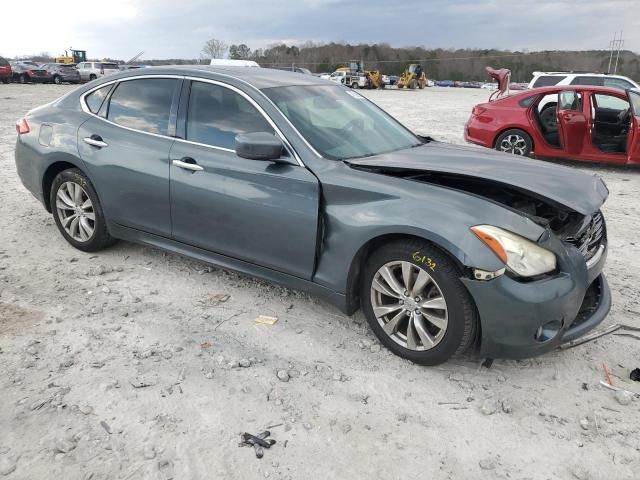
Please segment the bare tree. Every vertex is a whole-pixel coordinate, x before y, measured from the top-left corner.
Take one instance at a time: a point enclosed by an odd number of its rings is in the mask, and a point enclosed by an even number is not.
[[[229,46],[229,58],[234,59],[248,59],[251,55],[251,49],[245,44],[234,45]]]
[[[202,49],[203,56],[210,58],[223,58],[229,46],[223,41],[218,39],[212,38],[206,42]]]

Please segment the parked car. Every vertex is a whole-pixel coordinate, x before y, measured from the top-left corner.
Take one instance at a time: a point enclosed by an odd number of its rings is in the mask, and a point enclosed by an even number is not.
[[[177,66],[123,72],[95,81],[29,113],[17,122],[16,167],[22,182],[51,213],[62,236],[74,247],[90,253],[110,246],[117,238],[151,245],[313,293],[350,315],[360,307],[379,341],[396,354],[422,364],[436,364],[478,345],[481,356],[517,358],[541,354],[590,331],[605,318],[612,300],[603,272],[607,248],[606,230],[600,208],[609,194],[602,180],[591,173],[489,151],[437,142],[414,134],[359,93],[316,77],[267,69],[224,69]]]
[[[329,75],[328,80],[334,82],[346,85],[347,80],[350,80],[350,72],[344,70],[340,70],[334,72]]]
[[[54,63],[41,64],[41,68],[47,71],[50,77],[52,82],[56,84],[69,83],[77,84],[81,81],[79,72],[75,65]]]
[[[552,86],[581,85],[598,86],[602,86],[624,90],[631,88],[639,89],[640,85],[629,78],[624,76],[598,73],[572,72],[545,72],[535,71],[533,77],[527,87],[534,88]]]
[[[593,86],[556,86],[528,90],[490,102],[476,105],[465,127],[465,137],[467,141],[506,152],[527,156],[532,153],[541,158],[562,158],[600,162],[640,164],[640,90],[629,90],[625,92],[619,89]]]
[[[14,62],[11,62],[12,76],[12,81],[20,83],[47,83],[51,81],[51,75],[37,63],[30,61],[18,61]]]
[[[455,86],[455,82],[450,80],[440,80],[436,81],[436,86],[443,87],[453,87]]]
[[[77,65],[77,67],[82,81],[89,81],[121,71],[117,63],[107,62],[82,62]]]
[[[400,77],[397,75],[390,75],[388,76],[389,80],[389,85],[396,85]]]
[[[12,77],[12,69],[10,63],[4,58],[0,56],[0,80],[3,83],[8,84]]]

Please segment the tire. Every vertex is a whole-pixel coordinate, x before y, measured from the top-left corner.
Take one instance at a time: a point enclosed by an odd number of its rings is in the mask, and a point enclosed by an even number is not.
[[[27,78],[25,74],[20,74],[18,78],[18,82],[21,84],[26,84],[27,82]]]
[[[89,82],[90,81],[96,80],[97,76],[94,74],[90,74],[89,78]]]
[[[373,252],[366,262],[361,279],[360,292],[361,303],[367,321],[380,342],[395,354],[421,365],[437,365],[468,350],[475,341],[478,321],[474,302],[459,278],[463,274],[445,252],[427,242],[415,240],[400,240],[385,245]],[[409,295],[405,296],[404,267],[411,269]],[[382,273],[384,269],[396,279],[395,287],[386,281]],[[416,284],[420,278],[429,281],[420,289]],[[375,316],[386,308],[392,310],[388,313]],[[408,315],[411,309],[422,313]],[[410,326],[410,322],[417,326],[419,321],[420,328]],[[381,292],[391,292],[392,296]],[[426,304],[432,305],[428,307],[420,307]]]
[[[409,88],[411,89],[415,89],[417,86],[417,81],[414,77],[414,79],[411,79],[409,83]]]
[[[357,82],[353,82],[351,85],[351,88],[354,89],[358,89],[359,87],[359,86]]]
[[[50,196],[50,203],[56,225],[64,238],[73,246],[81,251],[90,252],[98,251],[114,244],[116,240],[108,233],[105,217],[97,193],[88,178],[77,168],[61,171],[53,181]],[[74,217],[78,219],[78,213],[82,214],[78,221],[74,223]],[[87,231],[87,225],[92,228],[90,236]],[[81,190],[75,197],[77,187]],[[63,221],[67,228],[63,226]]]
[[[53,79],[53,83],[57,84],[58,85],[62,84],[62,80],[61,80],[60,76],[56,75],[54,75]]]
[[[495,150],[522,156],[528,156],[531,154],[533,145],[531,138],[527,133],[519,129],[509,129],[497,137],[495,144]]]

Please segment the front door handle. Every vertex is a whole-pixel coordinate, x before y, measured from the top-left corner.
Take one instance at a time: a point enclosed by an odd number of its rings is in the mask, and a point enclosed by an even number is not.
[[[195,160],[189,157],[184,157],[180,159],[172,161],[172,164],[180,168],[194,172],[201,171],[204,169],[195,162]]]
[[[108,147],[108,144],[105,142],[103,140],[99,135],[94,134],[89,137],[84,137],[83,140],[86,143],[95,147],[100,148]]]

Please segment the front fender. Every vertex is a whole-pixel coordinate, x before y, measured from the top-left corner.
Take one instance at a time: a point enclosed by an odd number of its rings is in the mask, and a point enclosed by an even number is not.
[[[314,278],[315,282],[341,293],[348,293],[349,278],[353,262],[359,258],[362,250],[376,240],[389,236],[406,236],[422,238],[436,245],[447,252],[463,267],[474,267],[489,271],[496,271],[505,265],[470,231],[470,227],[480,224],[490,224],[502,227],[535,241],[542,235],[544,229],[527,218],[484,198],[450,188],[350,168],[337,162],[330,168],[317,174],[323,185],[323,216],[325,228]]]

